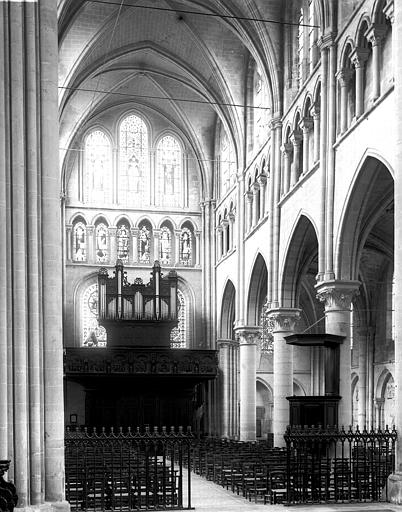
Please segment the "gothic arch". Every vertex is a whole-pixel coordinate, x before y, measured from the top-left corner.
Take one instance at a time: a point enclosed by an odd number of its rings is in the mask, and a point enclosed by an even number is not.
[[[360,258],[362,250],[371,233],[380,231],[386,235],[389,256],[393,250],[393,208],[394,184],[390,169],[377,157],[365,155],[357,169],[345,201],[336,242],[335,260],[336,264],[335,273],[340,279],[353,280],[358,279]],[[373,239],[373,244],[379,247],[380,238],[376,235],[377,243]],[[385,251],[384,247],[380,248]]]
[[[234,339],[234,331],[235,311],[236,293],[235,288],[231,280],[228,279],[224,289],[221,305],[221,312],[219,326],[219,337],[222,339]]]
[[[266,301],[267,291],[267,285],[268,273],[265,261],[261,253],[258,253],[254,263],[249,283],[249,288],[247,304],[247,325],[260,325],[260,316],[262,307]]]
[[[305,213],[299,215],[290,237],[286,252],[282,274],[281,299],[281,304],[285,307],[300,307],[300,296],[302,289],[302,281],[309,288],[315,284],[315,277],[318,271],[317,263],[318,249],[318,242],[317,231],[312,221]]]

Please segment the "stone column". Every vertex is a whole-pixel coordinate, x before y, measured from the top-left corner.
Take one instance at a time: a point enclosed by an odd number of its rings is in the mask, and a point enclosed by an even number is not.
[[[258,182],[254,182],[252,186],[253,203],[252,214],[252,225],[253,227],[257,225],[259,220],[260,214],[260,209],[259,194],[260,188]]]
[[[366,398],[367,388],[367,330],[363,329],[363,330],[358,331],[359,339],[359,378],[358,383],[359,393],[358,416],[358,423],[361,430],[364,426],[369,426],[367,423],[367,402]]]
[[[369,28],[365,34],[366,38],[371,43],[372,47],[373,76],[372,91],[372,96],[373,102],[380,97],[381,91],[381,79],[380,75],[381,55],[381,50],[382,42],[386,32],[386,26],[377,24],[372,24]]]
[[[58,509],[69,506],[64,500],[64,419],[63,376],[62,297],[62,252],[60,214],[60,199],[58,116],[58,102],[57,77],[58,61],[57,6],[53,0],[43,0],[38,4],[40,25],[36,34],[41,46],[40,77],[41,99],[40,97],[41,133],[42,146],[41,152],[42,230],[43,241],[42,266],[45,270],[42,277],[43,309],[43,358],[44,406],[44,432],[45,454],[44,460],[45,476],[45,500]]]
[[[400,213],[402,209],[402,116],[396,111],[395,116],[395,171],[394,179],[395,193],[395,217],[394,268],[395,348],[395,370],[394,374],[395,388],[395,423],[399,438],[397,443],[396,458],[396,474],[389,477],[389,500],[395,503],[402,503],[402,444],[401,440],[402,434],[402,265],[402,219]],[[388,2],[386,7],[388,16],[394,18],[393,28],[393,54],[395,89],[395,105],[398,110],[402,104],[402,5],[400,1]]]
[[[338,425],[347,427],[351,424],[352,416],[351,375],[351,357],[350,340],[351,318],[351,304],[354,296],[357,294],[360,283],[357,281],[342,281],[333,280],[320,283],[316,286],[317,294],[317,298],[325,304],[325,309],[326,323],[325,328],[327,333],[344,336],[345,338],[343,343],[340,347],[340,371],[339,392],[341,399],[339,403],[338,420]]]
[[[180,241],[181,231],[179,230],[175,230],[174,233],[175,238],[175,242],[174,263],[176,265],[180,264]]]
[[[200,266],[200,262],[201,242],[201,233],[197,230],[194,235],[195,237],[195,264],[198,268]],[[192,264],[194,264],[194,255],[193,253],[191,257],[192,259]],[[194,253],[194,249],[193,247],[193,251]]]
[[[264,218],[265,216],[266,204],[266,192],[267,176],[264,174],[260,174],[258,178],[258,184],[260,188],[260,218]]]
[[[310,168],[310,141],[311,131],[313,127],[313,121],[310,117],[306,117],[301,120],[300,127],[302,131],[303,143],[303,166],[302,173],[304,174],[308,172]]]
[[[96,259],[95,258],[95,243],[94,245],[95,239],[94,241],[95,226],[91,225],[87,225],[86,228],[87,251],[87,256],[86,261],[91,264],[94,264]]]
[[[254,327],[246,326],[236,328],[236,337],[239,343],[240,369],[240,441],[256,441],[256,346],[260,336],[260,327]]]
[[[216,226],[217,249],[217,261],[218,261],[222,258],[223,252],[223,229],[222,225]]]
[[[228,215],[229,227],[229,250],[233,250],[234,244],[233,246],[234,234],[234,228],[235,216],[233,212],[230,212]]]
[[[223,255],[226,255],[229,249],[228,230],[229,225],[229,221],[225,218],[222,222],[222,251]]]
[[[110,256],[109,260],[111,264],[115,264],[115,263],[117,259],[117,242],[116,244],[117,227],[110,227],[108,228],[109,238]]]
[[[366,62],[368,58],[369,54],[369,50],[365,48],[360,48],[358,47],[353,50],[350,56],[352,62],[355,68],[356,72],[356,118],[358,118],[363,114],[364,110],[364,73]]]
[[[250,190],[245,193],[246,205],[246,223],[247,221],[246,228],[246,232],[248,232],[251,230],[253,223],[253,194]]]
[[[310,110],[313,120],[313,160],[314,164],[319,161],[320,157],[320,105],[314,104]]]
[[[160,230],[158,229],[154,229],[153,231],[153,235],[154,261],[159,260],[159,252],[160,248],[159,245]],[[151,263],[152,261],[152,256],[150,253]]]
[[[221,436],[228,439],[230,436],[230,410],[231,404],[230,395],[232,382],[230,376],[230,365],[231,367],[230,356],[231,340],[221,340],[217,340],[217,348],[219,352],[220,381],[221,387],[221,428]]]
[[[289,191],[290,186],[291,164],[291,157],[293,146],[291,143],[285,143],[281,146],[281,150],[283,154],[283,193],[286,195]]]
[[[70,263],[72,260],[72,249],[71,245],[72,239],[72,225],[66,225],[66,262]]]
[[[299,178],[300,172],[300,154],[301,146],[303,138],[300,131],[293,131],[291,135],[291,141],[293,145],[293,161],[291,167],[291,174],[290,187],[293,187],[297,182]]]
[[[285,336],[293,334],[300,317],[301,310],[292,308],[292,309],[279,308],[267,310],[268,320],[273,336],[273,370],[274,374],[273,397],[273,424],[274,446],[285,447],[285,442],[283,437],[289,422],[289,403],[286,397],[293,395],[293,346],[286,344]]]
[[[131,253],[129,256],[129,261],[132,260],[130,261],[134,264],[138,262],[138,241],[139,229],[137,228],[130,228],[131,240]]]
[[[352,70],[347,68],[343,68],[337,73],[337,77],[340,89],[340,134],[345,133],[348,127],[348,87],[352,74]]]
[[[280,200],[281,174],[281,158],[280,154],[282,127],[282,122],[278,119],[274,119],[272,123],[274,128],[273,146],[271,150],[274,154],[273,180],[274,194],[273,229],[272,248],[272,270],[271,301],[270,303],[271,307],[279,307],[279,259],[280,237],[280,208],[279,204]]]

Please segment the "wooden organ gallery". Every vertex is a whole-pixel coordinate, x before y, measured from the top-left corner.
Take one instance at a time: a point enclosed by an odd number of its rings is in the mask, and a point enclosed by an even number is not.
[[[82,396],[85,404],[74,403],[74,407],[85,409],[84,425],[99,427],[176,426],[191,426],[198,435],[205,433],[203,413],[206,392],[205,387],[206,383],[217,376],[217,353],[213,350],[184,350],[170,347],[171,330],[178,325],[177,274],[172,269],[164,278],[159,262],[155,261],[149,283],[144,284],[141,278],[136,278],[132,284],[128,283],[122,260],[117,260],[114,275],[109,278],[107,269],[101,268],[98,274],[98,323],[106,329],[108,345],[102,348],[83,347],[65,349],[66,400],[69,404],[69,383],[74,382],[83,386],[84,392]],[[69,412],[73,417],[73,426],[76,422],[75,412]]]

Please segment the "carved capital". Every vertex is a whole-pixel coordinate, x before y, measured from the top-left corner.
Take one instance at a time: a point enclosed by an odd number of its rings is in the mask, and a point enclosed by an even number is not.
[[[236,328],[235,333],[235,337],[239,344],[240,345],[255,345],[260,342],[261,335],[261,331],[260,327],[255,326],[249,326],[245,327]]]
[[[117,227],[110,227],[108,228],[109,236],[114,237],[116,236],[117,232]]]
[[[379,24],[372,24],[364,34],[367,39],[372,45],[372,46],[376,46],[380,44],[384,38],[387,29],[385,25]]]
[[[310,113],[314,120],[316,120],[320,118],[320,106],[319,102],[316,102],[311,105],[309,114]]]
[[[299,124],[300,128],[302,129],[303,133],[307,133],[311,131],[313,127],[313,119],[310,117],[305,117],[303,118],[302,118]]]
[[[348,68],[342,68],[336,73],[336,77],[340,83],[341,87],[346,87],[351,79],[353,74],[352,69]]]
[[[320,283],[316,286],[317,294],[317,299],[325,304],[325,311],[349,311],[354,298],[358,293],[360,282],[356,281],[338,281],[334,280]]]
[[[285,155],[289,155],[291,152],[293,148],[293,144],[288,142],[287,142],[283,144],[280,149]]]
[[[290,309],[286,308],[270,309],[266,313],[268,321],[268,327],[271,332],[294,332],[301,315],[301,310],[294,308]]]
[[[332,33],[334,32],[330,32],[325,34],[317,41],[317,45],[321,52],[327,49],[335,44],[335,40],[336,34]]]
[[[255,181],[252,185],[252,190],[254,195],[258,193],[257,192],[260,190],[260,186],[258,182],[259,181]]]
[[[383,12],[386,18],[389,19],[390,23],[393,24],[395,19],[394,8],[394,0],[388,0],[383,10]]]
[[[217,346],[218,350],[220,350],[230,348],[237,345],[237,343],[235,340],[227,339],[218,339],[217,342]]]
[[[369,48],[364,48],[358,47],[354,49],[350,55],[350,58],[355,68],[360,68],[364,66],[369,56],[370,52]]]
[[[272,118],[269,124],[270,129],[273,130],[280,128],[282,128],[282,121],[280,117],[276,117],[278,118]]]
[[[89,236],[93,235],[95,230],[95,226],[93,225],[87,225],[86,228],[87,235]]]
[[[293,130],[290,135],[290,139],[294,147],[295,146],[299,146],[301,143],[303,139],[302,132],[299,130]]]
[[[253,201],[253,193],[250,191],[246,191],[244,195],[245,195],[247,201],[250,203]]]

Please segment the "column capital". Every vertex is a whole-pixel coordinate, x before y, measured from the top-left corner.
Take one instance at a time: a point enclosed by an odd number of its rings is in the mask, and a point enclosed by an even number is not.
[[[220,225],[216,226],[216,228],[215,228],[217,232],[217,233],[221,233],[223,231],[223,227],[221,223]]]
[[[351,79],[353,75],[353,70],[349,68],[341,68],[335,75],[339,82],[341,86],[342,87],[346,87]]]
[[[238,340],[239,345],[256,345],[259,341],[261,337],[261,328],[258,326],[241,326],[235,328],[235,337],[237,342]]]
[[[367,48],[357,47],[350,53],[350,58],[355,68],[359,68],[363,67],[369,56],[370,52],[371,51]]]
[[[320,106],[318,102],[316,102],[311,105],[309,113],[310,113],[314,120],[315,119],[319,119],[320,115]]]
[[[253,193],[250,191],[246,191],[245,194],[244,194],[248,202],[251,203],[253,199]]]
[[[252,191],[254,195],[260,190],[260,186],[258,182],[259,181],[255,181],[252,185]]]
[[[139,232],[139,229],[136,227],[132,227],[131,229],[130,227],[130,232],[132,236],[138,236]]]
[[[227,220],[226,218],[222,220],[222,227],[226,228],[229,224],[228,218]]]
[[[228,218],[230,222],[231,223],[233,224],[235,220],[235,214],[233,212],[229,212],[228,217]]]
[[[300,122],[299,125],[303,133],[305,133],[311,131],[313,127],[313,120],[311,117],[307,116],[305,117],[303,117]]]
[[[217,339],[216,343],[218,348],[218,349],[225,348],[229,348],[233,346],[237,346],[238,344],[239,343],[235,340],[229,339]]]
[[[317,45],[320,51],[323,51],[327,49],[335,44],[335,33],[332,32],[328,32],[318,39],[320,40],[317,41]]]
[[[273,130],[280,128],[282,128],[282,124],[283,125],[281,117],[275,117],[277,118],[272,118],[270,122],[269,123],[270,128]]]
[[[282,152],[286,155],[289,155],[291,152],[293,148],[293,144],[291,142],[287,142],[283,144],[282,144],[280,148]]]
[[[270,332],[290,332],[294,331],[300,319],[301,315],[301,310],[297,308],[274,308],[266,311],[268,322]]]
[[[109,227],[108,230],[110,236],[116,236],[117,232],[117,227]]]
[[[299,146],[301,143],[303,139],[302,136],[302,132],[299,130],[293,130],[290,134],[290,139],[294,147],[295,146]]]
[[[260,174],[257,178],[258,183],[261,188],[265,186],[267,182],[267,178],[266,174]]]
[[[88,235],[93,235],[95,230],[95,226],[93,225],[88,225],[87,224],[86,229]]]
[[[321,282],[315,286],[317,293],[316,298],[325,304],[325,311],[349,311],[354,297],[358,295],[360,283],[359,281],[349,281],[331,280]]]
[[[382,40],[383,40],[386,33],[387,29],[386,25],[382,24],[373,23],[367,30],[364,35],[365,35],[366,39],[374,46],[381,44]]]
[[[394,8],[394,0],[388,0],[384,8],[383,7],[383,12],[386,18],[389,19],[390,23],[393,24],[395,19]]]

